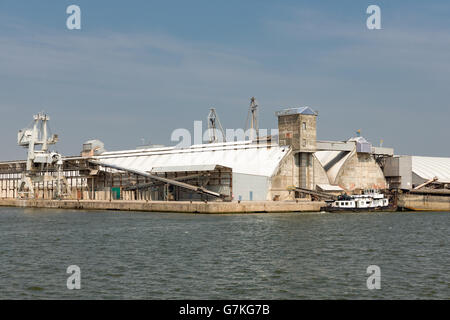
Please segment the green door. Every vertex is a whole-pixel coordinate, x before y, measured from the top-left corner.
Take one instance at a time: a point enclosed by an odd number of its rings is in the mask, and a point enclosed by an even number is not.
[[[118,187],[115,187],[111,188],[112,195],[112,199],[116,200],[120,200],[120,188]]]

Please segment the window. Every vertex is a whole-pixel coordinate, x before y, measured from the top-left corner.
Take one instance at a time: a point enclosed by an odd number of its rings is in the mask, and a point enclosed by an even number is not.
[[[306,130],[306,122],[303,122],[302,125],[303,130]]]
[[[303,147],[306,147],[306,139],[303,139]]]

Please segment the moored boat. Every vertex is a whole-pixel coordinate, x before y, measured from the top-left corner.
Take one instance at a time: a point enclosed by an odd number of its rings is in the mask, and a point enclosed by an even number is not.
[[[391,204],[388,198],[383,194],[376,190],[370,189],[372,190],[365,190],[362,194],[356,195],[349,195],[345,194],[338,197],[337,200],[326,200],[327,205],[321,209],[322,211],[333,212],[355,212],[390,211],[394,211],[395,207]]]

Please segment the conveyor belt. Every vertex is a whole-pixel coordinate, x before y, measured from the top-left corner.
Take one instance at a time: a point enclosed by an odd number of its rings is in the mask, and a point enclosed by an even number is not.
[[[99,161],[89,160],[90,163],[101,166],[132,173],[138,175],[163,182],[164,183],[169,184],[190,190],[197,193],[204,194],[220,198],[223,198],[224,196],[218,193],[209,190],[202,187],[194,186],[189,184],[174,180],[147,173],[147,172],[125,167],[120,166],[106,163]]]
[[[321,192],[304,188],[298,187],[294,187],[293,190],[304,193],[316,196],[316,197],[333,200],[337,200],[337,196],[323,192]]]

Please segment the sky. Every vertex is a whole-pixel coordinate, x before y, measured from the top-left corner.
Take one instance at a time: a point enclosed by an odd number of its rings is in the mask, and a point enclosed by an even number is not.
[[[355,135],[356,130],[374,144],[394,148],[396,154],[436,156],[450,156],[449,130],[450,110],[450,3],[446,1],[263,1],[213,1],[126,1],[0,0],[0,160],[26,159],[26,151],[17,145],[17,131],[29,125],[34,114],[44,110],[51,118],[50,125],[52,132],[59,134],[60,142],[52,148],[64,155],[79,155],[83,142],[90,139],[102,139],[107,150],[133,149],[144,141],[155,144],[176,145],[170,138],[174,129],[183,128],[193,131],[194,120],[202,120],[205,124],[210,107],[215,108],[224,128],[244,128],[251,96],[255,96],[259,104],[260,128],[278,128],[275,112],[288,107],[309,106],[319,112],[317,133],[320,140],[345,140]],[[367,7],[374,4],[381,8],[381,30],[370,30],[366,27]],[[66,8],[73,3],[81,8],[81,30],[68,30]]]

